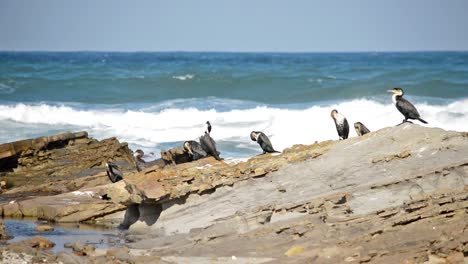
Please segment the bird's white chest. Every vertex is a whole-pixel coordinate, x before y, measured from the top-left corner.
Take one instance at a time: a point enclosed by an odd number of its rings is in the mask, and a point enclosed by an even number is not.
[[[397,101],[397,96],[399,95],[393,94],[392,96],[392,100],[395,105],[396,105]]]
[[[345,117],[342,115],[338,113],[336,116],[336,123],[340,125],[343,125],[345,121]]]

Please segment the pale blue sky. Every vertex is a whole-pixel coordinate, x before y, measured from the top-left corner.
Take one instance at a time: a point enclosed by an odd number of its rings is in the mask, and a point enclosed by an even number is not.
[[[468,50],[468,0],[355,0],[305,0],[287,1],[265,0],[195,0],[141,1],[93,0],[68,1],[62,0],[0,0],[0,50],[52,50],[57,51],[80,50],[127,51],[273,51],[297,52],[306,51],[314,52],[337,51],[403,51],[426,50]]]

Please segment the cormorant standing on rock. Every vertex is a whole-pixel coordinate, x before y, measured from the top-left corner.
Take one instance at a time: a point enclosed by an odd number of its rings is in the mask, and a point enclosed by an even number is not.
[[[206,122],[207,126],[207,131],[209,135],[211,132],[212,127],[209,121]]]
[[[256,141],[261,147],[263,151],[263,154],[270,153],[281,153],[278,151],[274,150],[271,143],[269,139],[263,132],[257,131],[253,131],[250,133],[250,137],[252,141]]]
[[[338,134],[340,139],[347,139],[349,134],[349,125],[347,119],[335,109],[331,111],[331,116],[333,119],[335,123]]]
[[[395,88],[386,91],[393,93],[392,98],[392,100],[398,110],[403,114],[405,118],[401,124],[409,121],[407,120],[409,119],[418,120],[423,123],[427,125],[427,122],[421,118],[419,113],[412,103],[403,98],[404,93],[403,89],[399,88]]]
[[[141,158],[144,156],[144,152],[140,149],[137,149],[134,154],[136,168],[139,173],[142,169],[146,168],[146,161]]]
[[[207,154],[205,150],[203,150],[202,146],[198,142],[191,140],[189,141],[185,141],[183,146],[185,151],[188,153],[192,160],[197,160],[203,158],[207,156]]]
[[[360,136],[364,135],[368,133],[370,133],[370,131],[365,125],[360,122],[356,122],[355,124],[354,122],[354,125],[357,135]]]
[[[220,158],[217,150],[215,141],[211,138],[210,134],[211,130],[211,125],[209,121],[206,122],[207,126],[207,129],[204,134],[204,135],[200,137],[200,143],[203,150],[208,154],[212,156],[217,160],[222,160],[222,158]]]
[[[123,173],[122,173],[117,165],[109,161],[107,161],[106,164],[106,169],[107,175],[111,181],[113,183],[117,182],[123,179]]]

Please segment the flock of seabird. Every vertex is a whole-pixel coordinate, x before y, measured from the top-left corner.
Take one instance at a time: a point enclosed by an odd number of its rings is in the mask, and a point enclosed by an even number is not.
[[[183,146],[184,150],[189,156],[192,161],[207,157],[208,156],[212,156],[217,160],[222,160],[220,153],[216,148],[216,143],[211,136],[212,127],[210,121],[206,122],[207,128],[203,135],[199,138],[199,142],[192,140],[183,142]],[[405,117],[401,124],[409,122],[408,119],[417,120],[427,125],[427,122],[421,118],[419,113],[413,104],[403,98],[404,92],[402,88],[393,88],[393,89],[387,91],[393,93],[392,100],[398,110]],[[340,113],[335,109],[331,110],[331,116],[334,121],[340,141],[348,138],[349,134],[349,125],[345,116]],[[267,135],[260,131],[251,131],[250,136],[251,140],[257,142],[263,151],[262,154],[271,153],[280,153],[273,148],[272,144]],[[123,175],[118,166],[109,161],[106,164],[107,175],[112,182],[116,182],[123,179]],[[142,167],[146,167],[145,162],[142,158],[144,152],[138,149],[134,154],[137,170],[140,171]],[[371,131],[361,122],[354,123],[354,127],[358,136],[365,135]]]

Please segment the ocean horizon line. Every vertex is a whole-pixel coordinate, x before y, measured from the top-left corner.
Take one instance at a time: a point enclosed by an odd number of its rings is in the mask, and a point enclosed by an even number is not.
[[[386,54],[395,53],[464,53],[468,52],[468,49],[464,50],[397,50],[393,51],[389,50],[379,51],[365,51],[367,50],[359,51],[228,51],[213,51],[181,50],[154,51],[146,50],[127,50],[129,51],[121,50],[0,50],[0,53],[127,53],[125,54],[134,53],[182,53],[205,54],[220,54],[224,53],[237,54],[365,54],[382,53]]]

